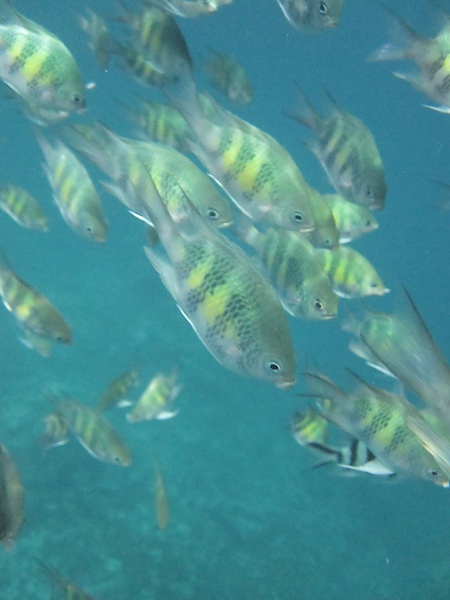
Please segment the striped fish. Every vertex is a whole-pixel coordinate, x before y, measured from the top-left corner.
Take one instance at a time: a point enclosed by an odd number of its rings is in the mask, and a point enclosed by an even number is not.
[[[336,228],[339,235],[339,242],[343,244],[347,243],[378,228],[378,221],[371,211],[367,207],[347,201],[341,194],[326,194],[322,196],[332,212]]]
[[[334,28],[338,25],[343,5],[343,0],[277,0],[280,7],[284,15],[290,24],[302,33],[311,33]]]
[[[183,386],[177,382],[178,376],[177,371],[175,368],[170,375],[158,374],[151,380],[146,389],[133,407],[126,415],[127,420],[131,423],[143,420],[150,420],[155,419],[162,420],[171,418],[177,415],[179,410],[168,410],[179,394]]]
[[[97,403],[97,408],[100,412],[117,406],[121,407],[128,406],[131,404],[127,397],[128,393],[132,387],[139,385],[139,373],[137,368],[134,367],[122,373],[112,381],[108,385],[101,395]]]
[[[12,313],[23,328],[33,333],[68,345],[72,338],[71,329],[62,316],[48,299],[16,275],[7,262],[4,256],[0,255],[0,294],[5,307]]]
[[[86,238],[98,242],[102,242],[106,239],[107,225],[98,195],[88,173],[85,168],[69,148],[58,139],[53,147],[43,136],[39,134],[38,140],[45,157],[44,169],[53,192],[54,199],[63,218],[73,231]]]
[[[84,87],[79,69],[72,55],[65,45],[53,34],[16,12],[8,0],[0,0],[0,78],[32,107],[42,108],[57,116],[65,116],[70,112],[81,112],[85,107]]]
[[[11,185],[0,186],[0,209],[7,213],[15,222],[24,227],[41,231],[48,231],[49,228],[47,219],[39,204],[27,191],[20,187]]]
[[[332,114],[327,118],[321,117],[314,109],[302,91],[298,87],[298,94],[300,105],[299,110],[288,114],[295,120],[312,130],[316,138],[316,142],[309,145],[324,169],[333,187],[347,199],[372,209],[382,209],[387,191],[381,158],[374,139],[368,128],[360,119],[338,107],[333,98],[328,93],[333,109]]]
[[[373,295],[383,295],[391,291],[384,286],[380,276],[375,269],[367,259],[354,249],[347,246],[343,246],[334,250],[320,249],[316,249],[315,253],[329,277],[331,281],[333,289],[336,294],[344,298],[350,298],[363,297]]]
[[[207,74],[211,83],[230,100],[239,104],[245,104],[250,102],[253,97],[253,89],[244,69],[236,59],[230,55],[218,52],[210,48],[210,52],[212,53],[212,57],[204,61],[203,66],[204,70]]]

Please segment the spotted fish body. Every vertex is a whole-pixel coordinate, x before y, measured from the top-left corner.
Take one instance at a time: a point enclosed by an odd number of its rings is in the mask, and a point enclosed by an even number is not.
[[[334,293],[329,280],[309,241],[297,233],[286,230],[278,230],[270,228],[264,233],[259,231],[249,223],[241,222],[236,233],[247,243],[254,248],[262,260],[271,282],[274,286],[285,310],[293,316],[316,320],[320,320],[333,318],[337,315],[338,298]]]
[[[53,197],[64,220],[79,235],[97,242],[102,242],[106,239],[107,225],[99,198],[94,186],[85,168],[78,159],[65,144],[58,140],[53,147],[42,135],[38,135],[38,140],[45,157],[44,169],[53,192]]]
[[[383,464],[395,472],[405,472],[448,488],[448,478],[440,469],[434,458],[426,451],[417,437],[409,427],[407,417],[409,412],[414,412],[413,407],[406,407],[404,401],[393,394],[365,385],[352,394],[348,394],[322,375],[316,374],[307,374],[308,385],[314,395],[328,400],[322,406],[324,416],[356,438],[362,441]]]
[[[101,461],[120,466],[129,466],[131,463],[130,451],[110,424],[100,413],[85,406],[71,399],[52,398],[57,413],[86,450],[95,458]]]
[[[328,94],[333,107],[333,113],[327,118],[321,117],[314,109],[300,89],[298,89],[298,94],[301,105],[300,109],[290,115],[297,121],[312,130],[317,141],[309,146],[322,165],[333,187],[347,199],[372,209],[382,209],[387,191],[382,162],[376,143],[369,129],[360,119],[338,107],[333,98]]]
[[[353,298],[374,295],[383,295],[390,291],[384,285],[379,274],[367,259],[354,249],[347,246],[343,246],[335,250],[317,249],[315,252],[331,281],[335,293],[344,298]]]
[[[65,45],[53,34],[17,13],[8,0],[0,0],[0,78],[30,105],[51,111],[60,112],[62,116],[70,112],[78,112],[84,109],[85,105],[84,87],[79,69],[72,55]]]
[[[192,150],[210,174],[228,194],[234,203],[248,216],[256,222],[263,222],[269,225],[297,231],[310,231],[315,227],[310,206],[309,187],[300,171],[290,155],[275,139],[248,123],[244,122],[223,110],[216,104],[214,118],[208,118],[197,95],[193,81],[185,80],[182,93],[176,92],[171,98],[196,135],[196,140],[191,145]]]
[[[49,228],[47,219],[39,204],[27,191],[20,187],[11,185],[0,186],[0,208],[10,216],[15,222],[24,227],[41,231],[48,231]]]
[[[48,299],[16,275],[8,265],[4,257],[0,256],[0,294],[6,308],[12,313],[23,328],[35,334],[66,344],[71,343],[71,329],[57,310]]]
[[[368,208],[348,201],[341,194],[326,194],[322,197],[328,205],[333,215],[334,221],[339,234],[339,242],[343,244],[347,243],[357,238],[378,228],[378,221]]]
[[[343,0],[277,0],[279,5],[288,21],[297,29],[302,32],[312,32],[330,29],[336,27],[339,22],[343,4]]]
[[[243,251],[207,224],[198,214],[187,198],[183,214],[175,221],[169,215],[150,177],[146,177],[135,191],[135,212],[147,214],[154,224],[165,252],[165,256],[152,249],[146,248],[147,256],[159,274],[164,284],[204,345],[220,364],[232,371],[271,382],[285,389],[295,383],[295,356],[288,324],[281,305],[272,287]]]

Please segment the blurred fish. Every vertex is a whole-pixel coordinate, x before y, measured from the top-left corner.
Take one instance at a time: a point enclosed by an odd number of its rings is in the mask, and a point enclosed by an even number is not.
[[[378,228],[378,222],[376,218],[367,207],[350,202],[339,194],[325,194],[322,197],[332,212],[335,224],[339,234],[339,242],[343,244],[347,243],[357,238]]]
[[[310,188],[299,169],[286,149],[273,138],[264,132],[215,105],[215,114],[212,119],[207,115],[197,94],[194,83],[187,75],[179,88],[164,89],[196,134],[196,141],[191,143],[191,149],[210,174],[225,191],[242,212],[257,222],[286,229],[306,232],[315,228],[310,204]]]
[[[45,358],[50,356],[52,348],[51,339],[48,338],[42,335],[37,334],[32,331],[25,328],[21,326],[21,334],[19,337],[19,341],[26,347],[30,349],[35,351],[43,357]]]
[[[93,457],[101,461],[119,466],[129,466],[131,463],[130,451],[106,419],[99,413],[72,399],[51,398],[57,413],[82,445]]]
[[[44,417],[44,431],[40,438],[40,440],[46,450],[47,449],[67,444],[70,438],[70,431],[67,424],[58,412],[52,412]]]
[[[313,246],[320,248],[335,249],[339,247],[339,232],[336,225],[333,213],[322,195],[315,189],[309,185],[310,208],[314,224],[314,228],[311,232],[306,232],[306,235],[311,242]]]
[[[255,249],[264,264],[270,280],[274,286],[282,304],[286,311],[293,316],[316,320],[330,319],[337,316],[338,298],[333,292],[330,281],[315,253],[314,249],[306,238],[294,232],[269,228],[266,232],[262,233],[252,226],[249,220],[240,218],[234,227],[235,233],[248,244]]]
[[[298,30],[303,33],[307,32],[311,33],[333,28],[338,25],[340,18],[343,4],[343,0],[277,0],[287,20]]]
[[[23,520],[23,503],[24,489],[16,467],[12,460],[8,451],[3,445],[0,445],[0,542],[10,549],[13,545]]]
[[[311,395],[327,400],[321,406],[323,416],[334,423],[365,444],[384,466],[395,472],[405,472],[444,487],[449,487],[448,476],[442,471],[434,458],[423,446],[408,424],[408,416],[416,411],[404,398],[360,382],[359,389],[349,395],[321,374],[307,373],[306,376]]]
[[[97,15],[93,10],[87,7],[87,17],[81,16],[79,18],[80,27],[85,31],[89,38],[89,45],[93,52],[100,68],[104,70],[108,67],[108,64],[112,50],[112,40],[107,26],[103,18]]]
[[[168,290],[204,345],[220,364],[232,371],[269,381],[283,388],[291,387],[295,381],[295,356],[288,324],[280,303],[272,287],[241,249],[208,225],[200,216],[187,197],[177,220],[171,219],[150,177],[146,176],[139,181],[137,189],[127,183],[131,201],[135,203],[135,212],[149,218],[154,224],[167,256],[160,255],[155,249],[146,248],[146,254]]]
[[[126,416],[127,420],[132,423],[143,420],[150,420],[155,419],[162,420],[172,418],[178,414],[178,410],[168,410],[179,394],[183,386],[177,383],[178,375],[175,368],[169,376],[161,374],[156,375],[150,382],[146,389],[137,402]]]
[[[416,33],[410,25],[388,7],[384,6],[389,12],[395,29],[394,34],[395,42],[386,44],[371,56],[369,60],[378,61],[400,60],[409,59],[414,61],[419,68],[419,74],[392,73],[397,77],[406,81],[439,105],[435,106],[425,105],[438,112],[450,114],[450,16],[443,15],[443,26],[435,38],[426,38]]]
[[[166,529],[169,521],[169,506],[168,497],[163,477],[159,465],[155,463],[155,484],[154,491],[155,511],[159,528],[163,530]]]
[[[342,110],[328,92],[328,96],[333,106],[333,111],[330,117],[324,119],[317,113],[301,90],[297,87],[300,102],[301,106],[299,110],[288,114],[295,120],[311,129],[316,137],[316,143],[308,144],[310,148],[322,165],[333,187],[347,199],[370,208],[379,210],[383,208],[387,191],[381,158],[374,139],[367,126],[358,118]]]
[[[221,6],[232,3],[232,0],[151,0],[151,3],[161,8],[178,16],[188,18],[194,18],[217,11]]]
[[[133,367],[127,370],[111,381],[101,395],[97,403],[97,410],[101,412],[114,407],[123,407],[130,406],[131,402],[127,398],[128,393],[131,388],[139,385],[139,373],[137,367]]]
[[[53,197],[64,220],[75,232],[84,237],[97,242],[102,242],[106,239],[107,225],[98,195],[86,169],[68,147],[58,139],[53,147],[42,135],[38,135],[38,140],[45,157],[45,163],[43,167],[53,192]]]
[[[350,298],[363,297],[371,295],[383,295],[391,291],[385,287],[378,273],[368,260],[355,250],[347,246],[343,246],[334,250],[316,249],[315,253],[329,277],[331,281],[334,292],[338,295],[344,298]]]
[[[146,86],[157,87],[161,87],[173,82],[174,76],[166,73],[155,67],[151,60],[148,59],[143,52],[132,46],[123,45],[115,41],[114,44],[114,52],[122,61],[123,68],[135,79],[140,83]]]
[[[84,87],[79,69],[72,55],[62,41],[47,30],[16,12],[8,0],[0,0],[0,78],[30,105],[52,111],[63,116],[70,112],[81,112],[85,107]]]
[[[48,221],[39,204],[27,191],[20,187],[9,184],[0,187],[0,209],[7,213],[15,222],[24,227],[41,231],[49,231]]]
[[[363,442],[355,438],[351,438],[348,444],[339,446],[331,445],[328,441],[328,421],[316,410],[309,408],[305,412],[296,412],[291,421],[291,425],[294,438],[299,444],[308,448],[321,456],[324,461],[313,466],[319,467],[330,463],[334,463],[345,469],[376,475],[395,476],[393,471],[382,464]]]
[[[369,350],[397,377],[429,406],[437,410],[444,421],[450,425],[450,368],[434,340],[409,293],[404,290],[407,301],[407,305],[402,310],[398,310],[392,315],[367,310],[366,316],[359,329],[360,337]]]
[[[411,415],[408,419],[408,425],[417,436],[425,449],[433,456],[441,469],[448,476],[450,476],[450,427],[446,424],[435,414],[422,411],[420,415]]]
[[[5,307],[12,313],[23,328],[35,334],[66,344],[70,344],[72,336],[70,327],[49,300],[16,275],[9,266],[4,256],[0,254],[0,294]]]
[[[250,102],[253,98],[253,89],[249,81],[244,69],[233,56],[221,53],[210,48],[209,49],[213,56],[209,59],[203,60],[203,67],[209,78],[210,82],[230,100],[239,104],[245,104]]]
[[[88,594],[82,589],[68,580],[64,578],[54,569],[46,565],[36,557],[35,559],[49,578],[51,582],[52,588],[51,599],[53,599],[55,587],[62,591],[63,597],[67,600],[96,600],[95,597]]]

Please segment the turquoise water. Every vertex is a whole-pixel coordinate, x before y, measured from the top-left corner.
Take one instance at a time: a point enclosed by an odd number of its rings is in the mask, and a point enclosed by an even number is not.
[[[450,576],[448,524],[449,492],[424,482],[403,478],[389,482],[367,476],[342,477],[332,469],[309,469],[315,459],[295,443],[288,428],[292,412],[305,406],[301,371],[313,363],[344,386],[350,384],[344,369],[350,366],[375,385],[385,381],[350,354],[339,322],[312,323],[290,320],[299,366],[299,381],[289,393],[228,373],[208,354],[168,294],[141,249],[146,240],[141,225],[104,192],[102,197],[110,228],[107,242],[97,245],[81,239],[67,227],[54,206],[31,123],[23,117],[5,91],[0,115],[1,181],[23,185],[39,199],[50,220],[51,232],[45,235],[22,229],[0,213],[1,246],[20,275],[52,300],[73,327],[74,339],[70,347],[56,347],[46,360],[17,342],[17,326],[5,309],[0,314],[0,441],[8,448],[22,476],[25,489],[25,520],[12,552],[0,551],[0,599],[33,600],[50,597],[50,583],[33,558],[38,557],[99,599],[112,600],[295,600],[356,598],[441,600],[449,597]],[[393,294],[368,304],[386,312],[395,304],[399,281],[408,287],[444,354],[450,358],[448,331],[448,241],[450,214],[434,206],[443,194],[433,179],[449,182],[449,117],[422,108],[425,98],[390,73],[395,67],[407,71],[409,64],[367,62],[368,55],[388,40],[388,18],[378,3],[347,0],[339,28],[316,36],[302,36],[286,22],[275,0],[238,1],[203,19],[179,22],[195,62],[208,45],[237,56],[255,87],[255,101],[236,112],[276,138],[291,152],[309,182],[323,192],[331,191],[324,173],[302,143],[309,135],[282,114],[295,105],[295,81],[299,82],[314,104],[326,110],[325,88],[372,129],[384,161],[389,191],[379,230],[354,244],[377,268]],[[180,412],[174,420],[128,424],[120,410],[107,415],[133,451],[133,466],[122,469],[93,460],[76,441],[44,454],[38,440],[48,405],[44,392],[55,387],[93,406],[106,383],[136,362],[142,363],[142,387],[157,371],[168,372],[177,364],[184,387],[177,404]],[[66,0],[16,1],[17,10],[59,35],[75,55],[86,80],[97,84],[88,94],[89,117],[96,117],[122,135],[133,134],[119,103],[134,104],[137,96],[162,99],[156,92],[142,88],[113,63],[106,73],[97,68],[74,16],[84,8]],[[400,0],[387,3],[425,34],[433,35],[435,12],[425,0],[409,3]],[[156,460],[164,476],[170,504],[170,521],[166,530],[159,530],[153,508],[154,464]],[[92,0],[90,6],[105,18],[117,14],[117,8]],[[97,183],[102,175],[88,167]],[[199,86],[207,81],[198,69]]]

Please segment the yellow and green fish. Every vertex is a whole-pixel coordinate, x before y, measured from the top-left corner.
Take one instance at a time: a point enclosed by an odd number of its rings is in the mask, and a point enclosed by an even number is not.
[[[47,218],[39,204],[26,190],[18,186],[10,185],[0,186],[0,209],[7,213],[15,222],[24,227],[41,231],[48,231],[49,227]]]
[[[97,408],[100,412],[117,406],[120,407],[130,406],[131,402],[127,398],[130,389],[139,385],[139,372],[136,367],[132,367],[121,374],[112,381],[110,382],[101,395],[97,403]]]
[[[146,389],[133,407],[126,415],[127,420],[132,423],[144,420],[163,420],[171,418],[178,414],[178,410],[169,410],[172,404],[178,396],[183,386],[177,382],[178,376],[177,371],[176,369],[169,375],[158,374],[151,380]]]
[[[326,194],[322,196],[333,214],[335,225],[339,235],[339,243],[345,244],[364,235],[378,228],[378,222],[375,216],[367,207],[348,201],[340,194]]]
[[[253,98],[253,89],[244,69],[236,59],[231,55],[221,53],[210,48],[212,54],[212,58],[204,60],[204,69],[209,78],[210,82],[230,100],[239,104],[248,104]]]

